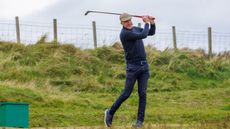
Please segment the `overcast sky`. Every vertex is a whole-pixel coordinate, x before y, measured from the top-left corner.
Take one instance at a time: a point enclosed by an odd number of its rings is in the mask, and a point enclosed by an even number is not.
[[[47,23],[52,22],[53,17],[58,19],[58,23],[69,24],[91,25],[91,23],[93,20],[97,21],[97,25],[119,27],[120,25],[118,16],[105,15],[101,14],[89,14],[88,16],[84,16],[84,13],[88,10],[95,10],[102,11],[115,12],[119,13],[126,12],[131,14],[142,15],[152,15],[156,17],[156,21],[158,28],[162,29],[169,28],[174,25],[180,28],[186,29],[205,29],[209,26],[218,31],[225,31],[230,32],[230,8],[228,7],[230,4],[230,0],[0,0],[0,20],[14,20],[14,16],[19,16],[20,20],[27,21],[42,22]],[[135,24],[142,21],[139,19],[133,19]]]

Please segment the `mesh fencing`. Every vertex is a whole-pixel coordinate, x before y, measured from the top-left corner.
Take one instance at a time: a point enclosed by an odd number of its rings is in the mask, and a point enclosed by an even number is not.
[[[73,44],[77,47],[84,49],[89,48],[94,48],[93,32],[92,25],[74,25],[58,24],[57,27],[58,42],[62,43],[66,43]],[[37,42],[40,38],[42,36],[46,34],[48,36],[47,40],[52,42],[54,33],[53,32],[53,23],[44,23],[30,22],[20,21],[20,38],[22,43],[29,44],[33,44]],[[193,31],[189,31],[178,29],[176,30],[177,46],[179,48],[202,49],[208,52],[208,33],[207,29],[200,31],[201,30]],[[106,46],[111,46],[115,42],[120,42],[119,38],[120,28],[113,27],[109,26],[96,26],[97,40],[97,47]],[[145,45],[150,45],[155,47],[160,50],[163,50],[167,48],[173,48],[173,40],[171,27],[167,30],[163,30],[157,29],[156,34],[146,39],[144,39]],[[213,52],[217,53],[230,50],[230,33],[225,33],[212,31],[212,48]],[[0,21],[0,41],[5,41],[16,42],[17,38],[16,37],[16,27],[15,22],[11,21]]]

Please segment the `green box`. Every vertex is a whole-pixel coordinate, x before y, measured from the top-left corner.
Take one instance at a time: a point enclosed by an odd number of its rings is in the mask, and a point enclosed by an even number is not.
[[[10,102],[0,102],[0,127],[11,127],[24,128],[28,128],[29,126],[29,105],[28,103]]]

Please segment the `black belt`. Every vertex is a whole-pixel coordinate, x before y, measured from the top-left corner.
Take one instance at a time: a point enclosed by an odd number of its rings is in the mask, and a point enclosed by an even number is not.
[[[128,64],[140,65],[144,65],[148,63],[147,62],[145,59],[144,61],[140,61],[129,63]]]

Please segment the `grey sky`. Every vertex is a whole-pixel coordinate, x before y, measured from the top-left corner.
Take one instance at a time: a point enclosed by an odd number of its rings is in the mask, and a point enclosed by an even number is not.
[[[96,20],[98,25],[111,26],[120,27],[118,16],[114,16],[98,14],[91,14],[87,16],[84,16],[85,11],[90,10],[94,10],[114,12],[119,12],[117,13],[125,12],[133,14],[142,15],[151,15],[155,16],[158,27],[162,28],[168,28],[174,25],[183,28],[205,29],[209,26],[218,31],[229,31],[230,27],[230,16],[229,18],[230,10],[229,6],[230,2],[229,0],[171,0],[109,0],[55,0],[52,3],[40,10],[37,10],[27,15],[22,16],[18,15],[22,19],[28,21],[51,22],[53,18],[57,18],[59,23],[70,24],[74,24],[91,25],[91,21]],[[133,19],[135,24],[142,21],[137,19]]]

